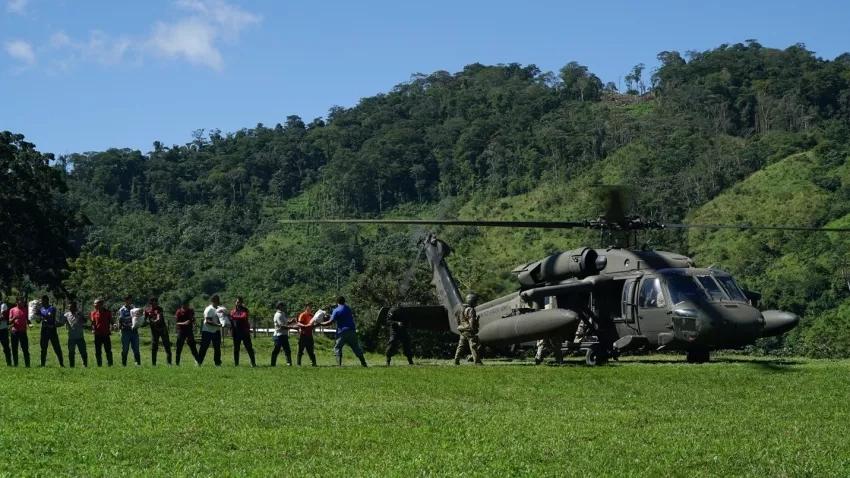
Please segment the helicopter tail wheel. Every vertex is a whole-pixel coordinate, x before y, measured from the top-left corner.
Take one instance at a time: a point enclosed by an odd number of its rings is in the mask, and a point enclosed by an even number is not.
[[[698,348],[689,349],[686,353],[686,359],[688,363],[704,363],[710,361],[710,355],[709,350],[705,349]]]
[[[600,344],[592,344],[588,349],[586,355],[586,364],[592,366],[603,365],[608,362],[608,354],[606,349]]]

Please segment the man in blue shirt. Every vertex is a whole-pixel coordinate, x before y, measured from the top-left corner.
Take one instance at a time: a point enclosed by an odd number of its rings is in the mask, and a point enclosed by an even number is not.
[[[338,305],[333,311],[329,320],[317,325],[327,326],[333,323],[337,323],[337,337],[334,349],[334,354],[339,367],[342,363],[342,347],[347,344],[353,351],[360,361],[363,367],[367,366],[363,352],[360,348],[352,310],[349,306],[345,304],[345,298],[341,296],[336,300]]]
[[[61,368],[64,367],[62,352],[58,337],[57,326],[62,325],[62,320],[57,320],[55,307],[50,305],[48,296],[44,295],[41,300],[41,307],[38,314],[42,317],[41,341],[40,339],[41,353],[41,364],[42,368],[46,365],[47,351],[48,344],[51,344],[54,351],[57,356]]]

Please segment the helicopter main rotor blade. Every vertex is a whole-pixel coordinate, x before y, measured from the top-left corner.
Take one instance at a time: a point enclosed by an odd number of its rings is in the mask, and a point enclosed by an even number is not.
[[[404,219],[306,219],[302,220],[280,220],[281,224],[301,225],[312,224],[376,224],[399,225],[429,225],[522,228],[565,229],[583,228],[592,229],[625,230],[658,229],[714,229],[759,230],[806,231],[815,232],[850,232],[850,228],[825,227],[783,226],[733,225],[692,224],[663,224],[639,221],[635,222],[611,223],[604,221],[582,221],[578,222],[556,221],[506,221],[484,220],[438,220]]]
[[[675,229],[686,229],[690,228],[699,229],[726,229],[749,230],[772,230],[795,231],[830,232],[850,232],[850,228],[822,227],[786,226],[764,226],[742,225],[721,225],[699,224],[662,224],[662,228]]]
[[[501,227],[528,228],[565,229],[591,227],[590,222],[559,222],[537,221],[499,221],[477,220],[421,220],[369,219],[321,219],[311,220],[283,220],[279,222],[283,224],[384,224],[407,225],[430,225],[463,226]]]

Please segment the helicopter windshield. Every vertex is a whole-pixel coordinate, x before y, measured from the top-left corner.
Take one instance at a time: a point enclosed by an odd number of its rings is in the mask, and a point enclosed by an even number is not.
[[[706,297],[695,281],[693,277],[688,275],[680,275],[670,275],[666,277],[667,286],[671,296],[672,303],[676,304],[683,301],[693,301],[704,300]]]
[[[732,300],[735,300],[747,302],[747,299],[745,295],[741,290],[732,276],[724,275],[715,275],[715,277],[727,294]]]
[[[718,284],[713,278],[712,276],[704,275],[700,276],[696,276],[696,278],[706,291],[708,294],[711,300],[722,300],[727,298],[723,291]]]

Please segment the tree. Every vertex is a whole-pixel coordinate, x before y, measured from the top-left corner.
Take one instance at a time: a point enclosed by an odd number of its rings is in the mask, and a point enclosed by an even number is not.
[[[54,155],[38,153],[34,144],[25,141],[23,135],[5,131],[0,134],[0,170],[6,174],[0,185],[0,258],[0,285],[7,287],[11,285],[19,286],[25,279],[55,291],[61,290],[61,282],[67,258],[75,256],[75,250],[71,242],[71,233],[86,223],[85,217],[75,217],[74,212],[63,203],[63,194],[67,192],[60,165],[54,168],[49,165]]]

